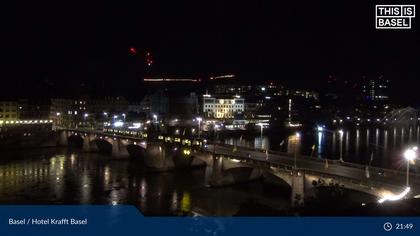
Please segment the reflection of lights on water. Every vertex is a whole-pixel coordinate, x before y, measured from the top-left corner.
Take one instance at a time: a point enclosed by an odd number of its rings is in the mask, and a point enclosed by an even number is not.
[[[182,212],[190,212],[191,210],[191,198],[189,192],[184,192],[181,200],[181,208]]]
[[[176,211],[178,208],[178,198],[177,193],[175,190],[172,195],[171,204],[171,209],[172,211]]]
[[[87,173],[86,171],[82,173],[81,182],[80,184],[81,188],[80,190],[81,192],[82,197],[81,202],[84,203],[88,203],[90,200],[91,194],[90,181],[91,181],[89,177],[88,172]]]
[[[72,165],[74,165],[76,158],[74,154],[71,154],[70,158],[71,164]]]
[[[117,201],[113,200],[111,203],[111,205],[117,205],[119,203]]]
[[[411,142],[412,136],[412,127],[410,127],[409,130],[409,142]]]
[[[407,187],[404,191],[399,194],[385,193],[383,197],[377,201],[380,203],[382,203],[386,201],[396,201],[401,199],[405,197],[410,191],[410,187]]]
[[[404,129],[405,128],[402,128],[401,133],[401,144],[403,143],[404,137],[404,132],[405,134]]]
[[[318,128],[319,133],[318,131],[318,154],[321,154],[322,152],[322,148],[323,134],[322,130],[323,130],[322,128],[321,132]],[[323,127],[318,127],[321,128]]]
[[[358,128],[356,131],[356,151],[358,154],[360,139],[360,132]]]
[[[370,131],[371,130],[367,129],[366,134],[366,147],[369,147],[370,139]]]
[[[105,166],[104,171],[104,184],[105,186],[108,182],[109,183],[111,176],[111,170],[109,166]]]
[[[140,194],[141,198],[144,198],[146,196],[147,190],[147,183],[144,178],[143,178],[140,183]]]

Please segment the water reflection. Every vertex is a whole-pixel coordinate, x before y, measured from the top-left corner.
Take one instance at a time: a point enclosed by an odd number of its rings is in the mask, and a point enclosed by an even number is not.
[[[364,164],[369,163],[372,155],[374,160],[371,164],[386,167],[396,167],[393,161],[401,150],[408,145],[419,144],[420,132],[420,127],[389,127],[365,128],[361,127],[344,129],[328,130],[308,132],[301,132],[302,136],[297,140],[295,132],[285,138],[287,145],[279,146],[274,145],[270,146],[270,141],[277,137],[265,136],[263,138],[265,144],[261,145],[261,138],[259,135],[251,136],[242,136],[242,141],[240,145],[248,147],[260,148],[260,147],[273,149],[290,153],[295,153],[295,148],[297,153],[301,153],[309,156],[315,153],[314,150],[316,147],[316,155],[320,158],[335,159]],[[232,138],[225,141],[227,143],[233,143]]]
[[[396,129],[394,126],[393,131],[393,148],[395,148],[396,144]]]
[[[243,203],[253,199],[263,204],[270,203],[270,207],[281,208],[290,206],[289,194],[287,187],[283,195],[275,195],[262,191],[266,183],[254,182],[241,185],[208,190],[205,186],[204,179],[205,169],[199,169],[161,173],[151,172],[139,162],[131,160],[115,161],[99,154],[75,153],[69,154],[65,153],[29,158],[15,159],[13,155],[0,161],[0,203],[7,204],[105,204],[113,205],[120,204],[134,204],[146,215],[182,215],[197,212],[201,214],[227,216],[235,214]]]
[[[323,133],[322,131],[318,131],[318,135],[317,150],[318,157],[321,157],[322,152],[323,140]]]

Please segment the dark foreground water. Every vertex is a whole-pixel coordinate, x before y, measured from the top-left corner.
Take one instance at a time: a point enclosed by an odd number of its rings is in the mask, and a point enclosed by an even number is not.
[[[262,180],[220,188],[204,188],[204,168],[186,169],[164,172],[153,172],[144,167],[140,160],[116,160],[106,155],[86,153],[64,149],[37,149],[32,150],[4,152],[0,153],[0,204],[132,204],[136,206],[146,215],[206,215],[227,216],[240,214],[251,215],[287,215],[294,214],[290,209],[290,187],[284,184]],[[350,207],[354,204],[359,205],[364,201],[375,200],[366,196],[358,196],[346,201],[345,206]]]

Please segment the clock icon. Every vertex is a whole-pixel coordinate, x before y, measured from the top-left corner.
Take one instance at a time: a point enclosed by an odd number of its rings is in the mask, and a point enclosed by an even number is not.
[[[392,230],[392,226],[393,227],[391,223],[387,222],[383,225],[383,227],[385,231],[389,231]]]

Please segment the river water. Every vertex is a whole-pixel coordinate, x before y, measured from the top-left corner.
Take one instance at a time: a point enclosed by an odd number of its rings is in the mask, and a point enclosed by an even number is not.
[[[321,131],[301,131],[297,130],[288,134],[280,133],[272,133],[260,135],[237,135],[232,137],[226,138],[221,137],[222,141],[226,144],[265,149],[276,150],[291,153],[295,152],[305,155],[312,156],[324,159],[333,159],[337,160],[341,157],[344,161],[366,165],[370,164],[374,166],[397,169],[405,169],[406,167],[402,154],[407,147],[420,145],[420,128],[418,127],[398,127],[376,128],[343,128],[341,133],[338,129],[329,130],[325,128]],[[413,165],[414,171],[418,169]]]
[[[258,202],[277,210],[287,209],[290,205],[290,188],[281,185],[276,188],[272,188],[271,184],[264,181],[257,181],[221,188],[204,188],[204,168],[175,170],[167,172],[153,172],[149,170],[138,160],[116,160],[107,155],[90,153],[83,153],[77,150],[59,149],[37,149],[34,150],[3,152],[1,156],[0,167],[0,204],[131,204],[137,206],[141,212],[147,215],[209,215],[228,216],[236,214],[241,207],[248,202]]]

